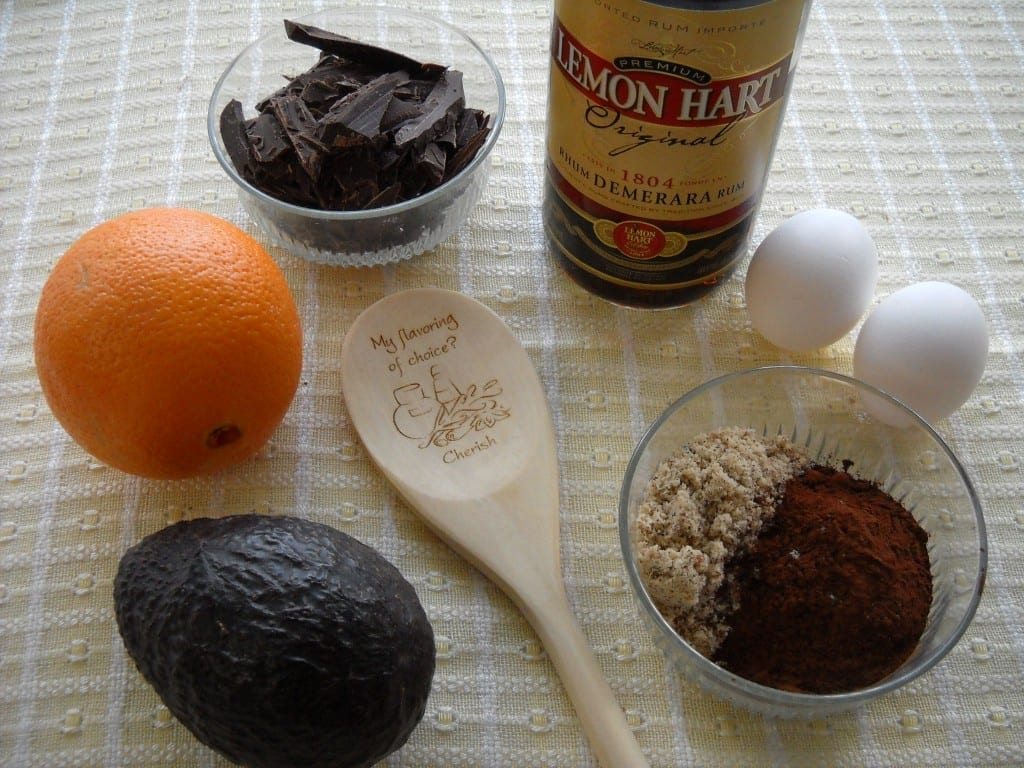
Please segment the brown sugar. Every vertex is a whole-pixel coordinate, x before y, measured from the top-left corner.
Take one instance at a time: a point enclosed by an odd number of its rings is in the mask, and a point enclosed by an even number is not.
[[[727,631],[726,617],[735,607],[728,589],[723,589],[726,562],[749,547],[770,517],[784,485],[807,460],[803,451],[784,438],[765,439],[750,429],[732,427],[701,435],[661,464],[648,485],[636,519],[638,566],[648,590],[663,616],[688,643],[704,655],[711,656]]]

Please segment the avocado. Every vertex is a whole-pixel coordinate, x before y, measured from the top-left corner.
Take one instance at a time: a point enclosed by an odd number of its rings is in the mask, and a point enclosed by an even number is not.
[[[352,768],[372,765],[403,745],[423,716],[435,668],[434,632],[411,584],[380,553],[332,527],[294,517],[247,514],[178,522],[144,538],[124,553],[113,584],[117,624],[128,653],[167,707],[199,740],[232,761],[253,768]]]

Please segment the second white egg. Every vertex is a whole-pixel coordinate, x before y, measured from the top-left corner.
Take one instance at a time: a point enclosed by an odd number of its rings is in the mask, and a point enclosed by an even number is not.
[[[986,319],[980,306],[972,296],[956,285],[939,281],[925,281],[904,287],[883,300],[867,317],[857,338],[854,353],[854,373],[856,377],[889,393],[902,401],[928,421],[935,421],[950,415],[966,402],[980,381],[986,365],[989,343]],[[869,404],[869,409],[882,421],[899,426],[910,422],[880,402]]]
[[[776,227],[758,246],[748,266],[745,284],[745,299],[753,328],[776,346],[794,352],[811,351],[828,345],[843,337],[856,325],[872,301],[878,278],[877,252],[872,237],[860,221],[850,214],[835,209],[816,209],[799,213]]]

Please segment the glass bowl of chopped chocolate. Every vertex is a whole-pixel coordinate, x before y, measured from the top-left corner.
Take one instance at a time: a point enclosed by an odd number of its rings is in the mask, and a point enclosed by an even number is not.
[[[437,18],[399,9],[368,6],[325,10],[281,23],[240,52],[214,88],[208,111],[208,134],[215,156],[237,188],[241,205],[274,244],[311,261],[342,266],[372,266],[404,260],[432,249],[464,225],[487,185],[491,154],[500,132],[506,107],[503,80],[492,58],[464,32]]]
[[[901,403],[867,384],[834,372],[798,366],[769,366],[725,375],[701,385],[672,404],[644,434],[628,464],[620,499],[619,532],[626,568],[642,614],[658,646],[689,683],[743,708],[771,716],[813,718],[856,708],[925,674],[955,646],[974,617],[984,585],[987,563],[985,525],[978,497],[962,464],[939,432]]]

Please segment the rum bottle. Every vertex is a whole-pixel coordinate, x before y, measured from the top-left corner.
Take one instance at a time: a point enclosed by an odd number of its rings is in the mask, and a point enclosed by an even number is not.
[[[615,304],[662,309],[693,302],[723,282],[745,256],[777,142],[811,0],[555,0],[551,37],[543,223],[554,258],[574,281]]]

